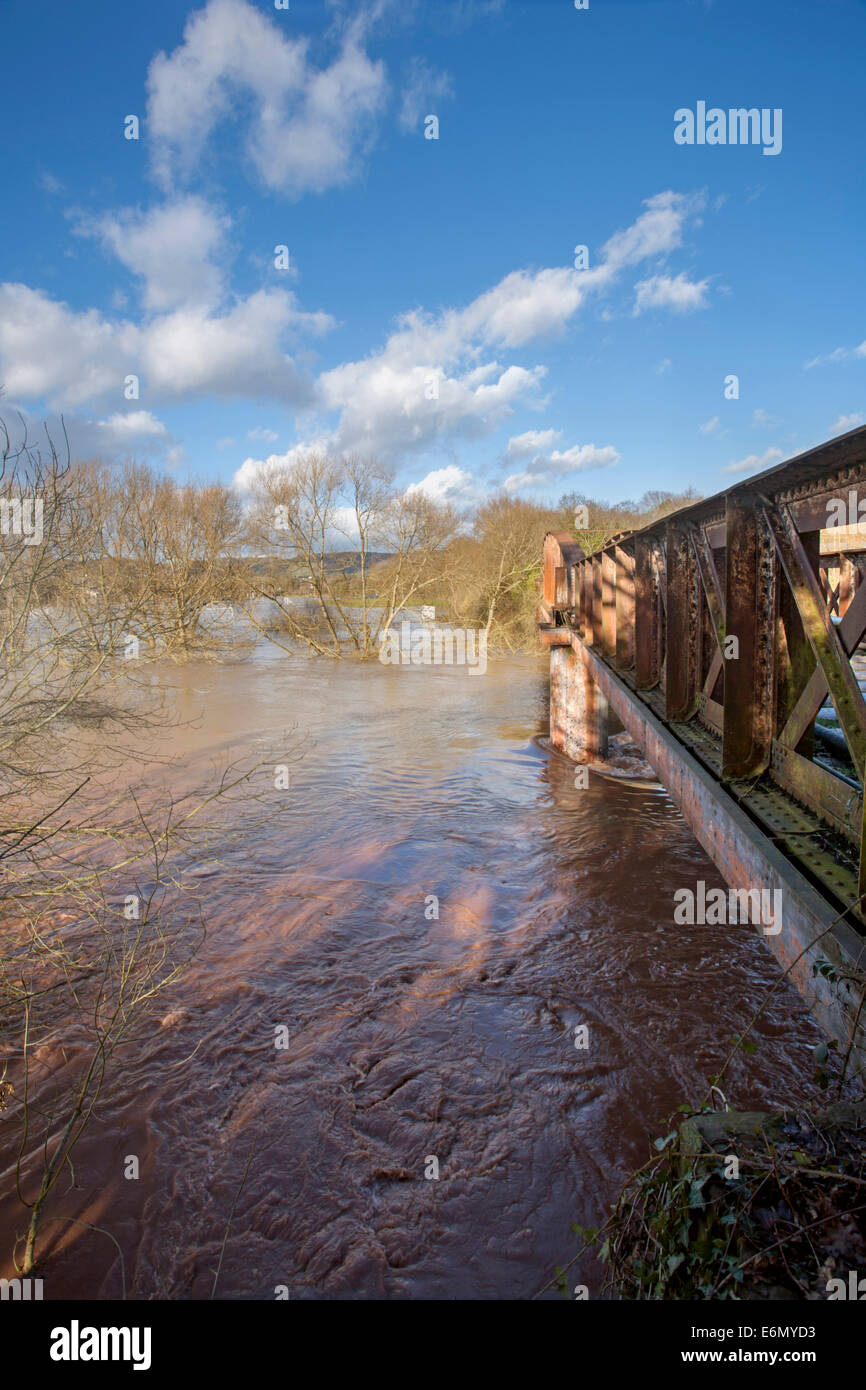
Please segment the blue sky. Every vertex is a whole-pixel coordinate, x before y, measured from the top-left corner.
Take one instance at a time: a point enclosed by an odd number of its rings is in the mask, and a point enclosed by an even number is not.
[[[214,0],[202,5],[5,0],[2,5],[6,210],[0,241],[0,372],[6,416],[20,410],[33,424],[64,412],[77,454],[151,459],[182,477],[218,477],[244,488],[259,461],[319,447],[379,456],[409,485],[466,506],[503,487],[513,495],[552,498],[574,489],[615,499],[692,485],[706,494],[866,420],[864,93],[866,6],[858,0],[638,0],[593,0],[580,12],[570,0],[292,0],[287,11],[261,0]],[[697,106],[782,110],[782,152],[766,156],[760,145],[676,145],[673,113]],[[140,139],[124,140],[124,118],[139,116]],[[589,269],[574,269],[576,245],[589,246]],[[739,399],[724,398],[727,375],[739,377]],[[425,139],[426,116],[439,117],[439,139]],[[278,245],[289,247],[289,270],[273,265]],[[124,397],[127,376],[139,377],[139,399]]]

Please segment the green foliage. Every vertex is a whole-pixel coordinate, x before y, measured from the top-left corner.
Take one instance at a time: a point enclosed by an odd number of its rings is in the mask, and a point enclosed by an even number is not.
[[[814,1117],[744,1116],[682,1105],[674,1112],[690,1117],[676,1129],[652,1140],[653,1156],[627,1182],[602,1228],[572,1226],[584,1249],[592,1249],[605,1270],[601,1296],[617,1299],[688,1300],[826,1296],[826,1281],[837,1259],[844,1265],[846,1243],[855,1267],[866,1231],[866,1202],[862,1201],[866,1160],[857,1130],[860,1118],[846,1126]],[[728,1160],[737,1157],[738,1171]]]

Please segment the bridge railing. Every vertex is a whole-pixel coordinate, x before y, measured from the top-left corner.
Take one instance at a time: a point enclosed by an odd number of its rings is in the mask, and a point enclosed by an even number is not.
[[[866,427],[838,438],[641,529],[613,537],[597,551],[586,555],[567,533],[552,533],[545,540],[540,628],[567,628],[649,704],[741,800],[751,784],[763,778],[817,817],[830,837],[804,839],[798,858],[828,884],[834,879],[834,864],[853,858],[854,876],[836,873],[837,891],[861,916],[866,894],[862,777],[866,768],[866,704],[851,658],[866,635]],[[821,713],[829,698],[836,728]]]

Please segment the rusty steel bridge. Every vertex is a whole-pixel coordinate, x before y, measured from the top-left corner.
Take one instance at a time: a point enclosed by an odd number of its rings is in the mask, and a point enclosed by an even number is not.
[[[680,808],[695,835],[732,889],[782,891],[782,929],[765,938],[829,1035],[837,1039],[852,1071],[866,1073],[864,946],[866,942],[866,849],[863,790],[866,746],[866,651],[857,653],[866,630],[866,429],[861,427],[636,531],[621,533],[587,555],[568,533],[551,533],[545,538],[539,633],[551,652],[551,744],[579,763],[607,755],[608,712],[612,709]]]

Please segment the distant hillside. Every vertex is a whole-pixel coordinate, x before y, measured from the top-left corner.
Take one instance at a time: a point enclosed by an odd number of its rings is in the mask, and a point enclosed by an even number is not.
[[[259,583],[273,585],[278,590],[286,592],[293,588],[302,587],[310,578],[309,567],[301,560],[292,560],[271,556],[259,556],[249,558],[249,566]],[[361,556],[359,551],[347,550],[330,552],[324,556],[324,567],[329,575],[343,575],[350,578],[361,570]],[[392,552],[368,552],[366,559],[368,571],[377,563],[391,559]]]

